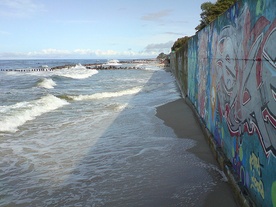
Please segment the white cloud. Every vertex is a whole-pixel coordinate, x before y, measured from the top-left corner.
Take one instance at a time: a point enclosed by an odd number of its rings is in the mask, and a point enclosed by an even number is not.
[[[155,57],[160,53],[158,49],[154,50],[154,48],[158,46],[154,45],[149,45],[144,51],[136,52],[129,49],[125,51],[107,50],[96,50],[86,49],[64,50],[60,50],[51,48],[38,51],[26,52],[4,52],[0,53],[0,59],[28,59],[51,58],[134,58]],[[162,48],[159,45],[160,49]]]
[[[146,46],[145,51],[147,53],[155,52],[158,53],[162,52],[167,53],[171,50],[170,49],[174,43],[173,41],[170,41],[166,43],[152,44],[150,44]]]
[[[105,58],[109,59],[114,58],[153,58],[158,56],[162,52],[169,53],[172,46],[174,42],[170,41],[165,43],[159,43],[149,44],[145,46],[142,50],[138,51],[133,50],[133,48],[127,48],[123,51],[115,50],[102,50],[96,49],[98,50],[79,48],[72,50],[63,49],[49,48],[44,49],[35,51],[19,52],[0,52],[0,59],[37,59],[42,58],[42,59],[68,58],[68,59],[72,58]]]
[[[152,21],[156,22],[157,20],[157,22],[162,21],[164,17],[169,16],[172,12],[172,10],[162,10],[162,11],[151,13],[150,13],[146,15],[142,16],[142,20],[148,21]]]
[[[60,56],[66,56],[71,54],[72,53],[68,50],[62,50],[54,49],[48,48],[50,49],[44,49],[40,51],[38,51],[30,52],[26,53],[26,55],[31,57],[42,56],[53,56],[51,55]]]
[[[39,12],[44,11],[44,7],[42,4],[36,3],[32,0],[1,0],[0,3],[0,16],[9,17],[27,17]]]
[[[178,32],[165,32],[165,34],[171,35],[182,36],[186,36],[182,33]]]

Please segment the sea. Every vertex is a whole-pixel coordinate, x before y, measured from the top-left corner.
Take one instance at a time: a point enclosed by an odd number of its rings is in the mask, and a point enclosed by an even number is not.
[[[157,107],[181,98],[179,90],[171,73],[153,63],[128,63],[128,67],[132,66],[137,69],[102,70],[88,69],[82,65],[90,63],[98,63],[98,60],[48,60],[0,60],[0,206],[150,206],[182,206],[190,202],[191,206],[196,206],[196,196],[190,186],[181,184],[183,169],[187,167],[187,160],[193,161],[197,158],[186,150],[196,145],[192,139],[178,139],[173,130],[165,125],[156,115]],[[195,184],[201,190],[209,190],[215,185],[207,172],[203,177],[206,181],[202,187],[202,180]],[[50,67],[66,65],[74,65],[58,70],[37,70],[46,65]]]

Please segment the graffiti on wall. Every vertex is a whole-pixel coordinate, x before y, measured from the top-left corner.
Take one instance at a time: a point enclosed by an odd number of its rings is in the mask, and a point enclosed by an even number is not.
[[[264,191],[264,187],[261,177],[262,179],[262,168],[259,157],[252,153],[250,156],[249,163],[251,172],[253,172],[251,178],[251,182],[252,180],[250,187],[254,189],[261,195],[262,199],[264,199],[265,195]]]
[[[188,49],[188,58],[189,56],[188,65],[188,95],[190,99],[194,104],[197,108],[198,104],[198,100],[197,97],[198,91],[197,93],[198,80],[196,79],[197,69],[197,63],[198,57],[197,50],[198,52],[197,46],[198,38],[199,37],[195,36],[189,40],[188,45],[189,43],[188,48],[192,48],[190,49]]]
[[[199,106],[198,108],[199,114],[202,118],[206,118],[206,114],[207,96],[207,89],[206,84],[207,86],[207,80],[209,76],[208,72],[209,72],[208,68],[206,68],[208,65],[208,59],[206,50],[202,50],[201,48],[207,48],[208,44],[208,32],[204,33],[203,31],[200,35],[199,33],[198,45],[199,49],[198,54],[198,70],[197,74],[198,84],[198,98]]]
[[[205,124],[212,134],[215,140],[230,161],[239,178],[240,184],[244,186],[258,206],[271,206],[276,207],[276,17],[275,12],[276,0],[239,0],[234,6],[210,25],[189,39],[188,46],[172,57],[171,64],[177,79],[183,85],[188,81],[187,95]],[[185,73],[185,67],[188,72],[187,76],[180,75]],[[187,62],[183,61],[186,57],[187,53]]]
[[[216,92],[217,99],[220,115],[225,118],[231,136],[236,136],[240,137],[245,133],[251,135],[257,133],[261,144],[266,156],[273,153],[276,157],[276,49],[275,45],[276,37],[276,21],[271,22],[264,17],[260,17],[253,25],[249,24],[252,22],[248,8],[245,6],[239,21],[234,25],[227,25],[221,30],[216,44],[217,46],[215,62],[216,78],[213,88]]]
[[[221,147],[231,162],[243,186],[247,189],[258,205],[276,207],[276,19],[275,12],[276,4],[274,0],[257,0],[255,4],[247,0],[241,0],[209,26],[205,28],[190,39],[188,44],[188,96],[194,105],[207,128],[211,131],[216,141]]]
[[[240,180],[253,194],[259,204],[271,205],[276,206],[275,199],[275,184],[271,184],[275,179],[276,136],[276,49],[275,45],[276,39],[276,22],[275,18],[268,19],[266,16],[262,16],[260,9],[263,1],[258,1],[255,14],[250,10],[249,5],[245,3],[240,9],[238,4],[226,14],[231,18],[230,24],[225,24],[219,29],[215,29],[217,22],[209,28],[212,38],[212,46],[207,49],[213,51],[212,65],[213,67],[211,87],[211,106],[210,108],[215,128],[214,132],[220,131],[219,138],[222,144],[226,142],[228,152],[230,151],[233,166],[239,176]],[[225,133],[232,139],[223,139]],[[259,17],[255,17],[258,10]]]

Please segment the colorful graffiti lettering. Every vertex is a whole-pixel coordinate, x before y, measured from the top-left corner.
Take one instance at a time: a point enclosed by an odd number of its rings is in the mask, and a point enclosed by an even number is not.
[[[235,27],[231,25],[225,26],[219,34],[216,55],[216,70],[217,74],[216,85],[217,97],[221,112],[227,122],[229,130],[232,136],[241,136],[245,133],[252,134],[257,133],[262,146],[267,156],[271,153],[276,155],[276,78],[276,47],[271,43],[276,41],[276,22],[271,23],[264,17],[260,17],[253,26],[250,25],[251,19],[246,5],[240,19],[239,23]],[[266,32],[264,28],[270,25],[270,27]]]
[[[256,177],[252,177],[251,179],[252,183],[251,181],[251,186],[249,187],[256,189],[256,191],[258,191],[263,199],[264,199],[264,187],[262,181],[257,179]]]
[[[265,195],[264,192],[264,186],[262,181],[261,180],[261,166],[259,158],[253,153],[252,152],[249,160],[251,173],[252,174],[251,181],[251,185],[250,187],[256,190],[261,196],[264,200]]]
[[[257,173],[259,176],[261,173],[261,167],[259,158],[253,153],[252,153],[249,160],[250,165],[250,169],[252,172],[253,168]]]

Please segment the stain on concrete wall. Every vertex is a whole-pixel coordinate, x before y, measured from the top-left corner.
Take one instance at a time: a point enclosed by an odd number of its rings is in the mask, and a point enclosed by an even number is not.
[[[187,93],[188,83],[188,53],[187,55],[188,49],[188,44],[186,44],[176,53],[171,53],[171,65],[174,65],[173,69],[172,67],[172,72],[173,72],[175,76],[178,81],[179,86],[184,96],[185,95],[186,97]]]
[[[243,0],[238,2],[209,26],[198,33],[189,40],[186,54],[188,61],[182,64],[178,64],[178,75],[185,67],[189,69],[186,78],[188,83],[187,92],[188,98],[192,101],[204,123],[213,135],[215,140],[231,162],[242,184],[248,191],[251,197],[258,206],[271,206],[276,207],[276,12],[276,0]],[[184,52],[176,53],[178,61]],[[180,83],[184,81],[179,76],[175,76]]]

